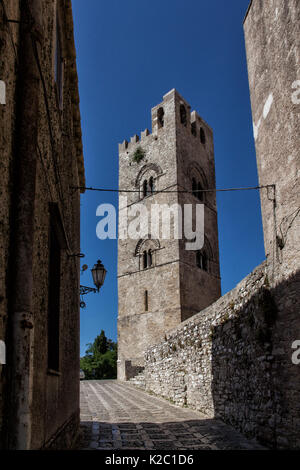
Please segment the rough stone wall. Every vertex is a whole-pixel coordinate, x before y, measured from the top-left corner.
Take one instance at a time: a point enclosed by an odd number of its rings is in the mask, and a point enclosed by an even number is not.
[[[221,298],[212,305],[181,324],[175,329],[167,333],[166,341],[153,346],[146,351],[146,364],[145,375],[147,389],[173,400],[176,404],[192,406],[210,416],[214,416],[214,403],[212,386],[213,376],[212,361],[215,344],[216,333],[221,327],[224,332],[232,333],[234,320],[239,314],[242,308],[250,312],[249,301],[254,293],[260,289],[265,283],[265,266],[264,264],[246,278],[234,289]],[[228,360],[228,367],[231,368],[231,361]],[[224,379],[227,372],[224,366]],[[239,349],[243,343],[239,342]],[[222,357],[224,351],[220,349]],[[223,400],[227,401],[226,394]],[[234,331],[233,341],[236,336]],[[223,365],[227,364],[226,358]],[[252,317],[249,312],[248,318]]]
[[[272,288],[269,283],[265,261],[231,291],[210,306],[168,333],[166,340],[148,349],[145,355],[145,374],[146,389],[170,400],[179,405],[192,407],[210,416],[215,416],[234,426],[246,435],[255,438],[269,447],[286,448],[300,448],[299,425],[299,367],[291,362],[291,339],[295,333],[299,335],[299,322],[294,316],[295,308],[299,310],[299,297],[296,289],[299,284],[299,275],[286,280]]]
[[[35,216],[33,260],[33,302],[34,318],[33,393],[31,448],[35,449],[49,446],[54,447],[56,438],[62,443],[70,443],[77,431],[79,420],[79,260],[68,255],[80,253],[80,200],[79,191],[70,190],[70,186],[84,186],[84,173],[81,156],[81,138],[76,66],[75,60],[71,6],[69,1],[44,0],[42,5],[43,13],[44,41],[40,61],[46,89],[47,100],[42,90],[40,100],[36,180],[35,207]],[[60,362],[58,371],[49,371],[47,355],[48,345],[48,327],[47,322],[49,274],[49,237],[50,221],[49,202],[57,202],[68,242],[68,249],[61,251],[60,308],[60,336],[59,345]],[[6,44],[2,61],[6,68],[1,69],[1,75],[6,81],[9,101],[1,110],[1,151],[3,146],[5,158],[0,163],[9,167],[14,156],[14,148],[8,144],[14,140],[14,125],[17,118],[13,104],[15,93],[13,85],[18,77],[13,66],[13,54],[9,44],[9,33],[7,23],[3,28]],[[64,68],[63,105],[59,107],[57,89],[54,79],[54,53],[55,47],[56,7],[59,13]],[[10,212],[10,201],[13,182],[13,173],[8,170],[3,186],[6,199],[1,206],[6,215],[5,222],[5,236],[0,238],[6,242],[7,256],[2,258],[4,265],[4,274],[10,249],[10,227],[9,218],[14,217]],[[18,11],[9,10],[9,17],[18,18]],[[3,315],[10,315],[2,301]],[[17,53],[19,44],[16,35],[15,46]],[[10,296],[10,288],[6,284],[6,293]],[[4,2],[12,6],[20,2]],[[10,28],[17,31],[18,26],[15,24]],[[9,362],[3,369],[4,373],[9,367]],[[7,123],[4,127],[2,117]],[[3,274],[3,266],[1,266],[1,277]],[[52,132],[53,140],[51,140],[50,127]],[[0,334],[6,335],[0,328]],[[7,274],[4,281],[8,282]]]
[[[144,363],[144,352],[146,347],[163,339],[165,332],[216,300],[220,295],[218,239],[215,193],[206,193],[205,198],[205,234],[209,240],[212,254],[209,273],[197,268],[195,251],[185,251],[185,240],[177,240],[171,237],[163,238],[161,232],[156,240],[140,240],[120,237],[121,224],[119,223],[118,260],[118,294],[119,302],[118,325],[118,378],[124,380],[133,375]],[[128,193],[124,202],[125,193],[120,193],[119,206],[119,216],[135,208],[135,203],[140,203],[150,212],[153,204],[168,205],[189,203],[193,205],[195,218],[195,205],[200,202],[193,194],[163,193],[155,194],[142,198],[143,181],[153,176],[155,184],[155,191],[169,190],[173,191],[182,190],[192,191],[192,176],[195,172],[201,175],[203,188],[215,188],[213,144],[212,129],[194,112],[190,114],[190,107],[176,90],[172,90],[164,96],[163,102],[152,109],[152,134],[147,130],[143,131],[140,139],[135,135],[128,144],[125,140],[119,147],[119,189],[139,190],[139,193]],[[144,270],[142,266],[143,247],[153,248],[153,267]],[[131,160],[138,146],[145,152],[145,156],[139,164]],[[185,126],[180,119],[180,105],[185,106],[187,119]],[[200,142],[200,126],[206,130],[206,144]],[[145,309],[144,294],[148,290],[148,310]],[[163,109],[163,126],[159,121],[159,111]],[[191,118],[194,123],[196,136],[191,133]],[[194,290],[192,297],[189,293]],[[201,290],[196,287],[202,285]]]
[[[261,200],[265,247],[270,269],[278,279],[280,272],[283,279],[288,275],[294,273],[299,269],[300,259],[300,198],[299,187],[300,165],[299,144],[300,122],[299,116],[300,106],[300,5],[298,0],[274,0],[270,1],[252,0],[244,25],[248,70],[259,181],[260,185],[276,184],[275,194],[276,204],[273,203],[274,196],[272,188],[261,190]]]

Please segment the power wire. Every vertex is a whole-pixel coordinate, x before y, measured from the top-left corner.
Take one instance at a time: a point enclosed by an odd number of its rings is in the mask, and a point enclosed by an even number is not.
[[[215,188],[210,189],[192,190],[194,191],[184,190],[161,190],[153,191],[147,195],[155,194],[160,193],[186,193],[190,194],[208,192],[224,192],[235,191],[256,190],[265,188],[276,187],[273,183],[272,185],[267,185],[251,187],[227,188],[223,188],[219,189]],[[117,189],[105,188],[99,188],[78,186],[70,186],[70,189],[77,190],[93,191],[106,192],[129,193],[140,193],[140,189],[134,190]]]

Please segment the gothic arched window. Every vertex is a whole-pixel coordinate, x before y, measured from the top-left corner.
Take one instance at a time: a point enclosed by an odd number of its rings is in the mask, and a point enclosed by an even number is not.
[[[139,198],[142,199],[150,194],[154,193],[154,192],[159,186],[159,177],[162,173],[162,168],[157,165],[152,163],[148,163],[142,167],[137,176],[135,182],[135,188],[139,190]]]
[[[150,268],[155,266],[157,261],[156,256],[157,258],[157,251],[161,249],[159,240],[151,238],[149,233],[148,238],[144,239],[140,239],[137,244],[134,255],[139,258],[138,264],[139,262],[139,270],[144,269]]]

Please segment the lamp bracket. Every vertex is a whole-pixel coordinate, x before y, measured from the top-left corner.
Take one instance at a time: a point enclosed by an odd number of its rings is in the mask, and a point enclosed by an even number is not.
[[[92,288],[87,286],[84,286],[80,285],[80,295],[85,295],[91,292],[96,293],[97,293],[97,289],[96,288]]]

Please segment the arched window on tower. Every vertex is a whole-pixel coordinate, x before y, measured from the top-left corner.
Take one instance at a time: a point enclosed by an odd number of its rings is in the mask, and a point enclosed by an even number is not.
[[[160,128],[164,126],[164,111],[163,107],[160,107],[157,112],[158,123],[158,127]]]
[[[187,115],[185,106],[182,103],[180,106],[180,119],[181,123],[185,126],[187,125]]]
[[[149,233],[148,238],[139,240],[136,246],[134,254],[135,257],[138,257],[138,270],[146,270],[147,268],[151,268],[155,267],[157,260],[157,253],[160,249],[160,245],[159,240],[152,238]]]
[[[148,255],[146,249],[143,253],[143,269],[146,269],[148,265]]]
[[[198,250],[196,253],[196,263],[197,267],[205,271],[208,271],[208,258],[205,250]]]

